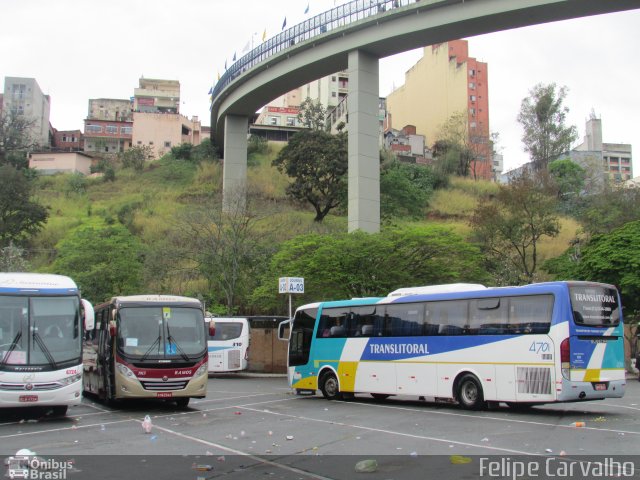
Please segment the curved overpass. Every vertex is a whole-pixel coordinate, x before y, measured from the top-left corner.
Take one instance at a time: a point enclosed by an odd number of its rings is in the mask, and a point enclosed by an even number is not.
[[[263,43],[233,64],[215,85],[211,107],[212,138],[224,149],[225,165],[224,169],[223,204],[229,205],[231,191],[243,192],[246,175],[246,135],[249,119],[260,108],[275,98],[301,85],[341,70],[349,70],[349,230],[379,231],[379,185],[377,132],[378,76],[378,59],[427,45],[502,30],[583,16],[640,8],[640,0],[390,0],[381,1],[356,0],[316,16],[283,32]]]

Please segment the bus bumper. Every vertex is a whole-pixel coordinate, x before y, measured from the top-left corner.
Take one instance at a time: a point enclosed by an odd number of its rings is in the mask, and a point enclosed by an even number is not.
[[[181,389],[168,391],[164,390],[145,389],[138,378],[134,378],[119,376],[116,385],[116,398],[129,399],[154,398],[167,399],[185,397],[204,398],[206,395],[206,388],[208,380],[208,374],[205,363],[204,372],[199,375],[195,376],[188,381],[185,387]],[[155,380],[162,383],[162,378],[155,379],[149,378],[144,379],[148,381]]]
[[[624,396],[626,385],[626,380],[618,380],[594,382],[588,382],[582,381],[580,382],[572,381],[562,378],[561,391],[558,391],[557,400],[563,402],[597,400],[609,398],[620,398]]]
[[[13,390],[9,391],[0,389],[0,408],[21,407],[71,406],[80,405],[82,396],[82,380],[53,390],[27,390],[25,389],[17,391]]]

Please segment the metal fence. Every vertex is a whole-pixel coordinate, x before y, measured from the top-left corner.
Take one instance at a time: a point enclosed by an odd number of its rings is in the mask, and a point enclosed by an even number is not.
[[[320,14],[292,27],[265,41],[232,64],[219,79],[212,91],[212,101],[220,94],[222,90],[241,74],[274,55],[300,42],[326,34],[336,29],[372,16],[386,14],[393,9],[420,2],[420,0],[387,0],[383,1],[365,0],[355,0],[342,5]]]

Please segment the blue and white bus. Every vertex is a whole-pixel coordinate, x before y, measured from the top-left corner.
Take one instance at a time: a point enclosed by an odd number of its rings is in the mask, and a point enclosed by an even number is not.
[[[93,329],[94,311],[90,302],[80,298],[78,287],[70,278],[58,275],[29,273],[0,273],[0,407],[21,407],[25,406],[50,407],[55,415],[65,415],[69,405],[80,404],[82,391],[82,347],[83,329]]]
[[[465,285],[404,289],[387,297],[313,303],[298,308],[293,319],[281,324],[281,333],[289,323],[288,379],[290,386],[298,391],[320,389],[327,399],[340,399],[358,393],[367,393],[379,399],[393,395],[423,396],[457,402],[466,409],[481,409],[489,402],[504,402],[513,408],[553,402],[592,400],[624,396],[625,384],[622,308],[618,292],[613,285],[575,281],[541,283],[518,287],[489,288]]]

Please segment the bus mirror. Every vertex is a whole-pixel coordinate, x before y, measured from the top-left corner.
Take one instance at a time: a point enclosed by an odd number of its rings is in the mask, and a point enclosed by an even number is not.
[[[93,330],[95,325],[95,315],[94,310],[92,304],[88,301],[82,298],[81,302],[83,307],[84,315],[83,319],[85,331]]]
[[[210,338],[215,336],[215,322],[213,321],[209,321],[208,324],[208,328]]]
[[[112,338],[116,336],[116,322],[114,321],[110,321],[109,324],[109,336]]]
[[[291,319],[290,319],[280,323],[278,327],[278,340],[289,341],[291,323]]]

